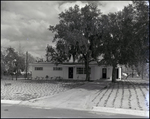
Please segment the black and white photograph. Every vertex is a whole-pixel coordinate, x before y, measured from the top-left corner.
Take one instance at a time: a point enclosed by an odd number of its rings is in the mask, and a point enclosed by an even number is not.
[[[121,0],[117,1],[9,1],[1,1],[1,118],[149,118],[149,1],[144,0],[138,1],[134,0],[124,1]]]

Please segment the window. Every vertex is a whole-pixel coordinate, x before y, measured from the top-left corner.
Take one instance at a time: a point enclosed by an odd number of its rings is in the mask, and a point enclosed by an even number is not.
[[[85,68],[81,67],[77,67],[77,74],[86,74],[86,72]],[[90,71],[91,73],[91,69],[90,67]]]
[[[53,67],[53,70],[56,71],[61,71],[62,69],[62,67]]]
[[[84,70],[85,68],[78,67],[77,70],[77,74],[84,74],[83,68]]]
[[[43,67],[35,67],[35,70],[43,70]]]
[[[106,67],[105,69],[104,67],[102,70],[103,73],[106,73],[107,71]]]

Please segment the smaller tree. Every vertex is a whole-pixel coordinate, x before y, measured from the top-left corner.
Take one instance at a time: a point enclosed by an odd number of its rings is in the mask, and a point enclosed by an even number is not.
[[[34,56],[32,54],[28,53],[28,63],[34,63],[36,60]]]
[[[5,69],[6,71],[5,67],[4,56],[4,54],[2,52],[1,50],[1,79],[4,74]]]
[[[19,56],[17,52],[15,52],[15,49],[10,47],[8,49],[7,47],[6,53],[7,53],[5,57],[4,56],[5,61],[5,65],[6,63],[8,68],[8,72],[11,76],[12,74],[12,80],[13,78],[13,77],[14,72],[16,75],[16,79],[17,81],[17,77],[21,70],[23,71],[25,67],[25,61],[23,57]]]

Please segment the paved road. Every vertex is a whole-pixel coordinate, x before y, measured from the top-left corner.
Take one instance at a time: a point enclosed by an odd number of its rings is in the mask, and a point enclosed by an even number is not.
[[[32,118],[36,117],[39,118],[45,118],[49,117],[50,118],[54,118],[54,117],[56,118],[61,117],[66,118],[64,117],[69,118],[69,117],[72,118],[78,117],[81,118],[147,118],[145,117],[135,116],[131,115],[115,114],[110,113],[94,112],[82,111],[67,109],[58,109],[60,108],[46,109],[34,108],[26,106],[15,105],[9,104],[1,104],[1,118],[10,118],[8,117],[15,118],[22,118],[20,117]]]

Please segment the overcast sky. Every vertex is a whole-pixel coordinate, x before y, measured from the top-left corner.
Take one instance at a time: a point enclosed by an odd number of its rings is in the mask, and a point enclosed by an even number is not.
[[[88,2],[84,1],[1,1],[1,48],[4,49],[11,46],[17,50],[19,49],[19,43],[23,52],[27,51],[35,57],[42,57],[44,58],[46,52],[45,51],[46,45],[49,44],[54,46],[55,44],[56,43],[52,43],[52,41],[54,34],[49,31],[48,29],[50,24],[51,25],[55,25],[59,22],[58,15],[61,12],[68,8],[77,4],[81,7],[84,7],[89,1]],[[122,9],[125,6],[132,3],[131,1],[98,1],[94,2],[96,3],[103,14],[106,14],[110,12],[115,12]]]

